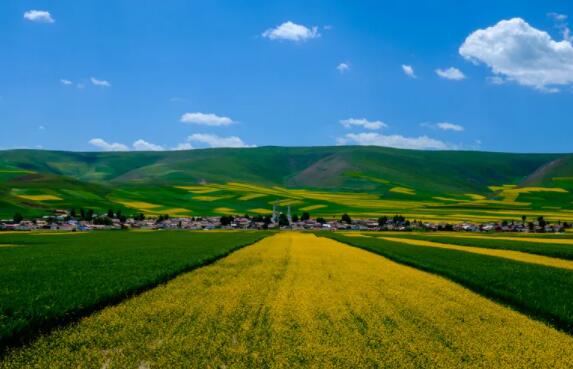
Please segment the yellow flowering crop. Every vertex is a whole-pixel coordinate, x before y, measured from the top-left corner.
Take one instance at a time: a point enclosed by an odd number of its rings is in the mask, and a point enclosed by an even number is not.
[[[28,347],[12,350],[0,362],[0,368],[271,368],[523,368],[569,368],[573,358],[573,338],[469,291],[443,278],[392,262],[382,257],[326,239],[300,233],[281,233],[237,252],[214,264],[183,275],[170,282],[39,339]]]
[[[440,248],[467,252],[504,258],[522,262],[573,270],[573,261],[555,258],[522,252],[500,249],[492,249],[469,246],[462,246],[437,242],[403,238],[387,237],[379,237],[382,239],[390,241],[419,246]]]

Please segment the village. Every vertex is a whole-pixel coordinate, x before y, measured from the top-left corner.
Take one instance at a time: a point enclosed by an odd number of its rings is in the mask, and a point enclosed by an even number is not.
[[[524,217],[519,221],[508,221],[477,223],[465,222],[453,224],[414,220],[409,220],[397,214],[391,217],[383,216],[377,219],[352,219],[347,213],[338,218],[329,219],[321,217],[315,218],[305,211],[301,216],[291,215],[290,208],[284,214],[273,207],[273,215],[239,216],[171,217],[167,214],[148,218],[143,214],[127,217],[118,212],[109,211],[103,214],[81,211],[80,215],[74,211],[56,210],[53,215],[47,215],[39,218],[25,219],[17,213],[13,219],[0,220],[0,231],[73,231],[116,230],[138,229],[151,230],[273,230],[324,231],[388,231],[411,232],[415,231],[426,232],[440,231],[455,232],[504,232],[537,233],[562,233],[573,225],[565,222],[550,223],[542,217],[529,221]]]

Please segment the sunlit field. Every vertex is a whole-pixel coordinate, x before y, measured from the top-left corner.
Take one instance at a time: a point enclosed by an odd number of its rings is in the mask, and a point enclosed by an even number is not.
[[[28,346],[10,350],[0,363],[0,368],[156,368],[179,367],[240,368],[347,368],[354,367],[431,368],[569,368],[572,359],[573,340],[570,336],[439,276],[391,261],[374,253],[310,234],[281,233],[242,249],[213,264],[185,274],[163,285],[39,338]]]

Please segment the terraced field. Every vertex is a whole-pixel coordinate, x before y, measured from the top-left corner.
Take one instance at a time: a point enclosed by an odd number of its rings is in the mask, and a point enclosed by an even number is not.
[[[165,284],[40,338],[27,347],[11,350],[0,362],[0,368],[160,368],[183,367],[227,368],[374,368],[569,368],[573,358],[573,337],[490,300],[442,277],[388,260],[373,253],[310,234],[281,233],[244,248],[213,264],[183,275]],[[422,250],[439,250],[442,256],[461,254],[570,274],[568,270],[507,260],[496,257],[422,246]],[[348,237],[336,233],[338,239],[372,243],[371,247],[387,241],[364,237]],[[451,269],[457,266],[455,258],[449,260]],[[528,277],[535,281],[541,274],[533,274]],[[397,248],[410,246],[392,242]],[[561,287],[566,291],[572,289],[566,284]]]

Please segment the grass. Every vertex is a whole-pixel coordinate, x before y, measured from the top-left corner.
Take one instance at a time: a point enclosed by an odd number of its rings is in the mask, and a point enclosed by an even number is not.
[[[573,260],[573,240],[557,239],[526,237],[512,237],[508,240],[502,236],[497,237],[471,236],[459,236],[433,235],[409,234],[407,235],[396,235],[396,237],[404,237],[411,239],[422,240],[462,246],[467,246],[491,249],[509,250],[516,251],[562,259]],[[560,244],[564,241],[569,241],[569,244]]]
[[[411,245],[368,237],[349,237],[336,233],[324,233],[324,235],[342,242],[374,252],[401,263],[444,276],[486,296],[509,305],[534,317],[546,321],[562,330],[573,333],[573,273],[568,270],[509,260],[493,256],[483,255],[463,251]]]
[[[13,350],[0,362],[1,369],[31,368],[168,368],[177,367],[200,368],[450,368],[568,368],[572,358],[573,338],[493,302],[443,278],[392,262],[368,252],[309,234],[282,233],[245,248],[211,265],[183,275],[160,287],[97,313],[75,324],[40,338],[29,347]]]
[[[0,234],[0,244],[15,246],[0,248],[0,346],[24,340],[41,330],[66,322],[163,282],[182,272],[198,267],[225,255],[237,248],[261,239],[266,233],[243,232],[239,233],[149,232],[115,232],[80,233],[22,234]]]

